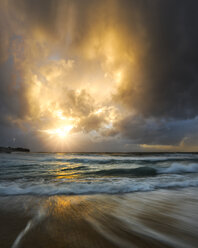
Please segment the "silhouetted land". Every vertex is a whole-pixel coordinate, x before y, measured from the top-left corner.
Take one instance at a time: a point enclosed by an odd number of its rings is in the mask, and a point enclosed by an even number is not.
[[[0,147],[0,152],[3,153],[19,152],[30,152],[30,150],[26,148],[19,147],[13,148],[15,147]]]

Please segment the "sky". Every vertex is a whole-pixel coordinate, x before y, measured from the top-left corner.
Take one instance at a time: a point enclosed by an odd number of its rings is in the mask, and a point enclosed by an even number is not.
[[[197,13],[198,5],[197,0],[55,0],[0,0],[0,146],[29,147],[32,151],[93,152],[119,152],[156,151],[198,151],[198,17]]]

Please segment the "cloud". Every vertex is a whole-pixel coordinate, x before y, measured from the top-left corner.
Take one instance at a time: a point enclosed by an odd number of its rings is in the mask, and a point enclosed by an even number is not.
[[[182,142],[187,146],[196,145],[192,134],[197,131],[198,100],[197,96],[198,88],[198,51],[197,47],[198,39],[197,25],[198,21],[196,10],[198,6],[197,1],[157,0],[150,1],[146,0],[135,1],[135,0],[116,1],[96,0],[52,0],[44,1],[18,0],[2,0],[0,6],[0,122],[4,127],[8,126],[21,136],[21,141],[27,138],[21,132],[32,134],[39,130],[54,128],[64,125],[73,125],[72,134],[83,133],[87,138],[96,132],[101,141],[107,144],[107,139],[121,143],[128,142],[135,145],[178,145]],[[0,135],[5,142],[9,132],[0,131]],[[39,143],[43,138],[34,134]],[[90,146],[89,142],[85,143]]]
[[[146,118],[146,119],[141,116],[136,116],[132,115],[134,116],[129,116],[125,118],[121,121],[115,124],[114,129],[115,133],[121,133],[125,139],[131,140],[131,143],[142,145],[146,144],[152,146],[177,146],[181,145],[184,146],[188,146],[198,145],[197,141],[198,125],[198,119],[197,117],[193,119],[187,120],[171,120],[155,118]]]
[[[18,28],[17,32],[21,31],[22,32],[33,33],[33,35],[37,35],[38,37],[41,32],[44,32],[44,35],[50,35],[52,39],[52,37],[56,32],[56,23],[58,16],[58,11],[60,0],[45,0],[41,1],[37,0],[33,1],[29,0],[20,0],[16,2],[17,1],[12,0],[8,0],[7,3],[10,12],[14,17],[17,22]]]
[[[131,40],[133,35],[138,37],[142,43],[144,48],[143,53],[139,55],[138,76],[133,75],[130,68],[118,90],[115,99],[119,101],[129,108],[133,109],[147,117],[151,116],[156,117],[189,118],[194,118],[197,114],[197,98],[196,93],[198,89],[198,74],[197,70],[198,60],[198,51],[196,47],[198,40],[198,35],[197,26],[198,18],[195,10],[198,6],[197,1],[191,1],[187,3],[186,1],[151,1],[138,1],[138,3],[133,1],[125,1],[122,6],[123,27],[126,27],[128,35],[127,38]],[[135,17],[130,12],[131,8],[137,9],[137,13]],[[138,26],[137,31],[132,28],[135,22]]]

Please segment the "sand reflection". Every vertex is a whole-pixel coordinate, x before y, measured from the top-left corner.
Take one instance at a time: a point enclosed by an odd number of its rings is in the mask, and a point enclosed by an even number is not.
[[[5,197],[0,198],[1,208],[1,233],[5,235],[0,238],[0,248],[12,247],[29,248],[42,247],[56,248],[69,247],[73,248],[86,247],[111,247],[150,247],[154,248],[161,247],[196,247],[198,241],[197,237],[198,221],[198,198],[196,189],[186,189],[178,191],[162,190],[154,192],[128,194],[122,195],[101,195],[79,196],[57,196],[45,197],[27,196]]]

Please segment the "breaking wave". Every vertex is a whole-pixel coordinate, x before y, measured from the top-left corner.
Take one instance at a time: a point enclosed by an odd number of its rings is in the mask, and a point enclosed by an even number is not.
[[[162,168],[158,169],[158,173],[163,174],[174,174],[191,173],[197,173],[198,171],[198,164],[190,164],[186,165],[179,163],[173,163],[172,165],[166,168]]]
[[[144,177],[151,176],[155,176],[158,174],[173,174],[192,173],[198,173],[198,164],[189,164],[187,165],[179,163],[174,163],[167,167],[160,168],[146,167],[130,168],[128,169],[126,168],[110,169],[87,172],[83,173],[87,175],[98,176],[125,176],[125,177],[129,176]]]
[[[191,187],[198,187],[198,179],[190,180],[179,181],[169,182],[159,182],[161,181],[153,182],[135,182],[132,180],[127,179],[127,180],[116,181],[106,182],[84,183],[74,182],[76,183],[62,184],[44,184],[26,185],[26,186],[15,183],[11,183],[10,185],[0,185],[0,195],[60,195],[84,195],[104,193],[105,194],[117,194],[124,193],[137,192],[152,191],[160,189],[182,188]]]
[[[99,155],[87,154],[78,155],[72,154],[30,154],[25,155],[15,154],[4,155],[0,157],[0,195],[25,195],[29,194],[36,195],[52,195],[61,194],[65,195],[96,194],[101,193],[112,194],[142,191],[150,191],[160,189],[190,187],[198,187],[198,154],[179,154],[141,155],[118,155],[97,154]]]

